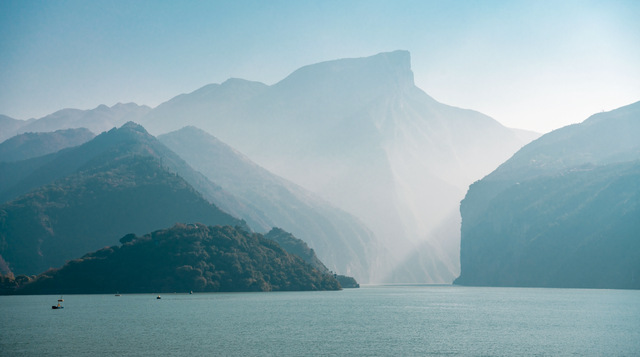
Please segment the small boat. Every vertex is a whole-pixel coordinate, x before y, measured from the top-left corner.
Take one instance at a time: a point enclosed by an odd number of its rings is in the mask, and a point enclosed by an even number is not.
[[[161,299],[161,297],[159,294],[156,299]]]
[[[62,295],[59,300],[58,298],[58,302],[62,302],[65,300],[62,299]]]
[[[62,309],[65,307],[61,306],[60,301],[60,299],[57,305],[58,306],[52,306],[52,309]]]
[[[193,291],[190,291],[190,294],[193,294]]]
[[[115,296],[118,297],[122,296],[120,295],[118,291]]]

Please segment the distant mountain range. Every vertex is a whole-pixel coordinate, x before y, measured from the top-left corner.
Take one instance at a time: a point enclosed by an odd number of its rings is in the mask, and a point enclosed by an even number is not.
[[[595,114],[580,124],[570,125],[547,134],[527,145],[488,176],[472,185],[461,205],[462,220],[461,275],[455,282],[462,285],[603,288],[640,288],[640,168],[640,102],[608,112]]]
[[[459,273],[459,203],[470,184],[488,174],[524,145],[531,137],[505,127],[491,118],[481,113],[440,104],[414,85],[409,52],[397,51],[364,58],[335,60],[303,67],[272,86],[233,78],[220,85],[209,85],[189,94],[180,95],[158,106],[143,117],[140,122],[153,134],[163,134],[187,125],[197,126],[238,150],[260,166],[318,195],[329,202],[361,219],[395,256],[408,259],[404,264],[427,269],[408,276],[391,272],[381,281],[451,282]],[[415,254],[417,248],[424,254]]]
[[[54,153],[65,148],[80,145],[90,140],[95,136],[92,132],[85,128],[79,128],[77,129],[70,129],[58,130],[54,132],[36,133],[31,132],[17,135],[1,143],[0,144],[0,162],[6,162],[19,161]]]
[[[92,110],[68,109],[64,109],[39,119],[17,120],[0,114],[0,142],[18,134],[33,132],[51,132],[63,129],[78,128],[85,128],[94,133],[100,133],[122,125],[130,121],[138,121],[152,109],[144,105],[140,106],[134,103],[118,103],[111,107],[105,105],[101,105]]]
[[[272,86],[240,79],[231,79],[221,84],[211,84],[188,94],[182,94],[152,109],[132,103],[109,107],[102,105],[92,110],[64,109],[43,118],[22,121],[0,116],[0,130],[7,138],[16,134],[84,127],[97,134],[131,120],[140,122],[154,134],[165,134],[192,124],[222,140],[210,139],[208,149],[194,146],[198,134],[183,132],[178,141],[185,145],[179,156],[147,133],[141,134],[149,153],[168,170],[179,175],[208,201],[234,217],[242,219],[256,232],[266,233],[273,227],[280,227],[303,238],[331,270],[353,275],[365,282],[408,282],[449,283],[459,274],[460,220],[458,204],[470,184],[486,175],[538,134],[509,128],[480,113],[441,104],[414,85],[409,52],[397,51],[364,58],[335,60],[303,67]],[[87,142],[82,150],[70,147],[49,154],[15,162],[0,162],[0,202],[6,202],[74,173],[106,148],[127,139],[112,134]],[[204,160],[202,152],[219,150],[220,157]]]
[[[11,137],[15,135],[21,127],[26,125],[36,120],[34,119],[26,120],[22,120],[14,119],[5,115],[0,115],[0,143]]]

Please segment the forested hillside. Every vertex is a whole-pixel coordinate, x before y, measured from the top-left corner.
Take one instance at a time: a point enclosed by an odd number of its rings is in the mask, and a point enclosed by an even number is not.
[[[33,281],[22,286],[16,293],[23,294],[72,293],[130,293],[147,292],[152,293],[175,292],[286,291],[315,290],[338,290],[341,286],[332,275],[322,273],[297,256],[286,252],[275,241],[229,226],[207,226],[200,224],[177,224],[171,228],[152,232],[141,237],[131,234],[120,239],[122,245],[107,247],[66,263],[61,269],[53,269],[41,274]]]

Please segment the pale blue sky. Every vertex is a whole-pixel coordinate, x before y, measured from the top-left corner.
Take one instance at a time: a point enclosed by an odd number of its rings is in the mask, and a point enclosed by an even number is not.
[[[273,84],[301,66],[337,58],[369,56],[380,52],[404,49],[411,51],[416,84],[436,99],[447,104],[478,110],[509,126],[545,132],[584,119],[592,113],[611,109],[640,100],[640,1],[239,1],[219,2],[203,1],[181,2],[143,1],[0,1],[0,113],[21,119],[40,117],[65,107],[86,108],[131,101],[154,106],[178,94],[192,91],[208,83],[219,83],[233,76]]]

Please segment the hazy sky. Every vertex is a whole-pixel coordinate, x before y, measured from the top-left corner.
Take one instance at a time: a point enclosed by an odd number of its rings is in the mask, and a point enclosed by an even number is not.
[[[329,1],[204,1],[178,2],[146,1],[4,1],[0,2],[0,113],[19,119],[42,116],[66,107],[89,109],[103,103],[132,102],[154,106],[178,94],[192,91],[208,83],[221,83],[231,76],[273,84],[301,66],[337,58],[369,56],[381,52],[403,49],[410,50],[417,85],[442,103],[478,110],[509,126],[544,132],[583,120],[592,113],[616,108],[640,100],[640,1]]]

